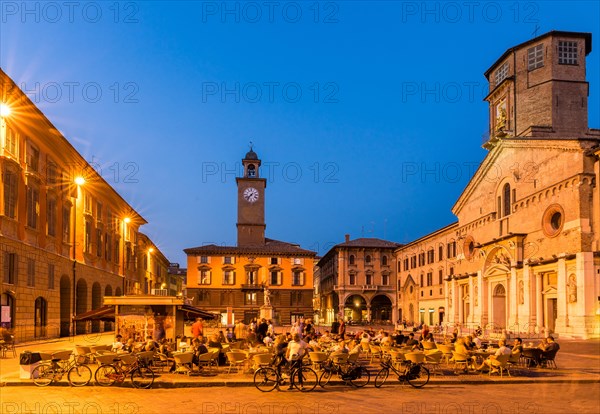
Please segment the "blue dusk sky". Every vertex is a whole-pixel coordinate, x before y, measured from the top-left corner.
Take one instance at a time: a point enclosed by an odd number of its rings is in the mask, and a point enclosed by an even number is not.
[[[350,234],[352,238],[375,237],[406,243],[456,220],[450,209],[487,152],[480,147],[488,129],[487,83],[483,73],[509,48],[551,30],[592,32],[594,49],[587,58],[590,127],[600,128],[600,45],[600,2],[538,2],[398,2],[390,1],[276,2],[126,1],[42,2],[1,1],[0,6],[0,64],[4,70],[78,150],[128,202],[150,222],[140,229],[151,237],[170,261],[186,264],[184,249],[210,243],[236,244],[237,197],[236,180],[250,140],[263,163],[262,176],[268,178],[266,193],[267,237],[300,244],[321,254]]]

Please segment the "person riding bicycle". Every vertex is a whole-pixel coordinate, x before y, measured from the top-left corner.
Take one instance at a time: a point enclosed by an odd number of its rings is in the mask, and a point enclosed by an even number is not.
[[[299,334],[295,333],[292,337],[292,340],[288,343],[286,353],[286,358],[290,363],[290,369],[291,371],[302,366],[302,359],[308,348],[308,344],[301,339]],[[302,375],[298,375],[298,379],[301,386],[303,382]],[[292,384],[291,383],[289,389],[293,389]]]

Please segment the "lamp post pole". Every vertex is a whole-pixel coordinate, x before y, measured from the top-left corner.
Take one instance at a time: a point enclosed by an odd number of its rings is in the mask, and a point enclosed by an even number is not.
[[[73,277],[73,297],[72,328],[72,336],[75,336],[76,326],[75,318],[76,312],[76,294],[77,290],[76,285],[76,272],[77,256],[76,258],[77,250],[77,235],[76,237],[77,229],[77,201],[78,199],[80,186],[81,186],[85,183],[85,179],[80,176],[75,178],[74,182],[76,186],[76,191],[74,203],[73,228],[73,249],[72,247],[73,263],[72,271]]]
[[[126,234],[127,226],[130,221],[130,217],[125,217],[123,220],[123,232],[122,236],[123,244],[123,276],[122,287],[123,295],[127,294],[126,293],[125,286],[126,288],[126,281],[125,283],[126,275]]]
[[[76,310],[76,260],[76,233],[77,211],[77,194],[74,201],[74,207],[73,230],[73,246],[72,250],[73,262],[72,267],[73,285],[72,322],[71,336],[75,336],[75,328],[76,324],[75,320]]]

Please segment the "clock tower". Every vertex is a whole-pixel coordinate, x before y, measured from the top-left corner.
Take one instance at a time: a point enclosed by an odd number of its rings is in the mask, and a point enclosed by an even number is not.
[[[259,177],[259,169],[261,162],[257,155],[253,150],[251,145],[250,151],[247,153],[242,161],[243,167],[243,177],[237,177],[236,179],[238,190],[238,202],[237,243],[238,247],[251,246],[264,246],[265,242],[265,228],[266,228],[264,211],[265,205],[264,200],[264,196],[266,185],[266,179]]]

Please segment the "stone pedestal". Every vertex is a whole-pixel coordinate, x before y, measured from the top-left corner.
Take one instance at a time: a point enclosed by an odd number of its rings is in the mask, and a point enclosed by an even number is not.
[[[273,310],[272,306],[268,305],[264,305],[260,307],[260,316],[261,320],[263,318],[267,320],[269,320],[273,319]]]

